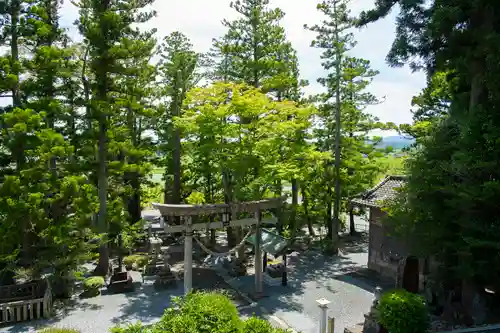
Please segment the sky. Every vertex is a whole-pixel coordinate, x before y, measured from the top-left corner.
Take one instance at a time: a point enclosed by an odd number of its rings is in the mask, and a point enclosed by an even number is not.
[[[391,68],[385,63],[385,58],[394,38],[396,12],[392,12],[387,18],[355,31],[355,38],[358,42],[357,46],[351,51],[351,55],[370,60],[372,67],[380,72],[373,82],[369,89],[376,96],[385,100],[382,104],[371,106],[367,110],[385,122],[391,121],[397,124],[411,123],[411,98],[419,92],[425,85],[425,77],[423,73],[412,73],[409,68]],[[162,38],[174,31],[181,31],[190,39],[196,51],[205,52],[210,48],[213,38],[222,36],[226,31],[221,23],[222,19],[230,20],[237,17],[237,13],[229,6],[231,0],[157,0],[153,7],[158,15],[151,21],[147,23],[147,28],[155,27],[158,31],[158,37]],[[302,28],[305,23],[310,25],[321,22],[323,16],[316,9],[316,3],[320,0],[271,0],[271,6],[281,8],[286,14],[282,22],[288,38],[298,53],[301,75],[311,83],[306,89],[306,93],[315,93],[323,91],[315,79],[325,74],[321,67],[319,56],[320,51],[309,46],[315,34]],[[69,0],[65,0],[61,13],[62,27],[71,29],[70,34],[74,36],[78,33],[72,25],[78,15],[77,10]],[[373,6],[373,0],[351,0],[351,9],[353,15]]]

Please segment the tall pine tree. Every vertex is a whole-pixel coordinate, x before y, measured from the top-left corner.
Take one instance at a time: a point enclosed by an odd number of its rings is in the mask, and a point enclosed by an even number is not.
[[[305,26],[306,29],[316,32],[317,36],[310,46],[323,50],[321,55],[322,65],[328,75],[317,80],[327,91],[318,96],[322,126],[317,132],[322,149],[332,152],[334,157],[334,169],[328,164],[324,173],[325,183],[322,184],[326,206],[326,219],[329,235],[332,240],[332,250],[335,254],[338,249],[338,235],[340,224],[340,214],[345,205],[346,199],[371,186],[377,174],[373,159],[376,157],[374,144],[367,144],[367,135],[369,131],[381,126],[377,119],[364,111],[367,105],[378,103],[377,98],[365,90],[377,72],[371,69],[368,61],[351,57],[347,54],[356,44],[354,37],[350,30],[354,27],[355,19],[349,15],[348,0],[325,0],[316,7],[326,17],[322,25]],[[331,214],[333,204],[333,217]]]
[[[122,123],[123,115],[122,105],[117,102],[116,98],[122,90],[118,78],[125,72],[124,61],[130,58],[130,54],[128,50],[130,37],[134,35],[137,28],[133,25],[147,22],[154,13],[144,12],[145,7],[153,3],[153,0],[130,1],[92,0],[80,0],[77,5],[80,9],[80,18],[79,27],[88,49],[89,70],[92,74],[90,78],[90,108],[92,120],[97,140],[97,182],[99,201],[99,211],[97,217],[98,230],[104,235],[103,243],[100,249],[99,264],[95,272],[104,275],[108,272],[109,263],[108,236],[110,225],[110,218],[108,214],[108,200],[112,203],[111,207],[120,206],[121,199],[114,197],[108,198],[109,186],[108,182],[110,161],[120,160],[119,151],[112,141],[114,125]],[[121,219],[119,215],[112,218]]]

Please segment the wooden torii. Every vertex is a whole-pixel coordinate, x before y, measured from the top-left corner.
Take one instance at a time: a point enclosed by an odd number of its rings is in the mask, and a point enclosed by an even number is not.
[[[218,229],[226,227],[239,227],[256,225],[255,258],[255,292],[256,296],[262,295],[263,289],[263,270],[262,268],[263,256],[261,249],[261,236],[260,227],[262,223],[271,224],[276,224],[276,218],[262,220],[261,213],[262,211],[280,207],[286,200],[286,196],[256,201],[225,204],[186,205],[184,204],[167,204],[153,203],[153,208],[158,209],[163,217],[170,217],[177,216],[184,220],[184,224],[178,225],[169,225],[165,224],[164,229],[166,233],[173,233],[184,232],[184,290],[185,294],[189,293],[192,288],[192,261],[193,231],[211,229]],[[222,214],[222,221],[214,222],[192,224],[192,216],[202,215],[205,214]],[[231,220],[231,215],[235,213],[254,213],[254,218],[250,218]]]

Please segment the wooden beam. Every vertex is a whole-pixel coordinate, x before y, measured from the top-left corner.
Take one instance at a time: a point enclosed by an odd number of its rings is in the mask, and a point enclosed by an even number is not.
[[[231,227],[240,227],[253,225],[257,225],[257,219],[253,218],[249,218],[245,219],[236,220],[232,221],[227,225],[221,221],[209,223],[198,223],[191,225],[191,230],[195,231],[198,230],[215,229],[219,229],[230,226]],[[176,233],[185,231],[186,227],[183,225],[171,226],[165,225],[164,229],[166,233]],[[277,224],[277,218],[266,218],[261,221],[261,223],[268,224]]]
[[[243,202],[228,204],[207,204],[203,205],[167,204],[153,203],[152,205],[154,209],[158,209],[163,216],[193,216],[205,214],[218,214],[238,212],[243,212],[252,213],[256,210],[266,210],[280,207],[287,199],[286,195],[281,197],[266,199],[257,201]]]

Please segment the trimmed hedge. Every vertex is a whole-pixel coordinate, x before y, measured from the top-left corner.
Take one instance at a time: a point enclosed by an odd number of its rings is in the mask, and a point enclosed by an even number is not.
[[[92,277],[86,278],[83,282],[84,290],[86,291],[90,290],[99,289],[103,287],[105,283],[104,278],[100,276],[94,276]]]
[[[136,268],[142,268],[147,265],[148,261],[148,256],[145,254],[132,254],[134,255],[127,256],[123,258],[123,264],[127,267],[125,268],[130,269],[132,268],[134,264],[138,267]]]
[[[419,295],[411,293],[405,290],[395,290],[386,293],[383,295],[377,308],[377,318],[379,323],[387,329],[389,333],[424,333],[428,331],[430,323],[428,312],[423,298]]]

